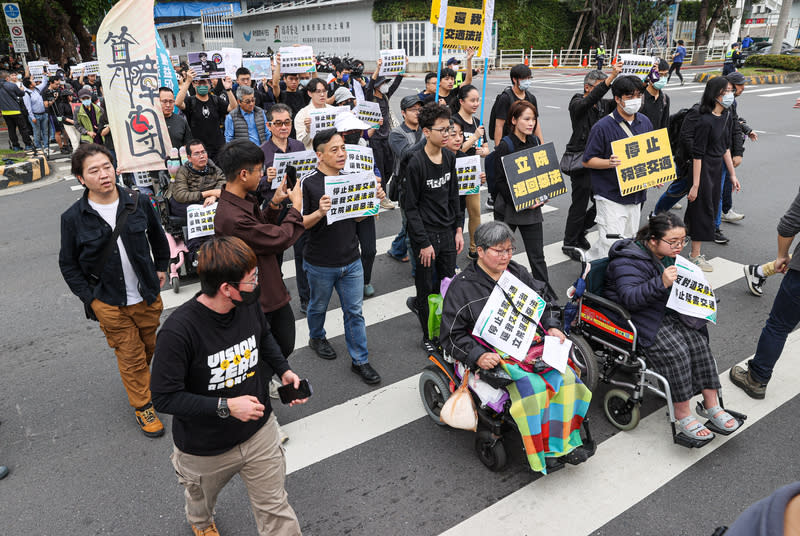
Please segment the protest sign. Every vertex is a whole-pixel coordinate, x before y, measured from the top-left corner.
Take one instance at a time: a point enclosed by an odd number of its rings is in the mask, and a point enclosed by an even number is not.
[[[242,66],[250,70],[252,79],[256,80],[260,80],[265,78],[270,79],[272,78],[272,60],[269,58],[242,58]]]
[[[716,324],[717,318],[717,304],[713,289],[709,284],[703,271],[699,267],[682,256],[678,255],[675,260],[675,264],[678,273],[676,281],[672,285],[671,291],[666,307],[686,316],[704,319]]]
[[[621,75],[633,75],[643,79],[648,75],[656,62],[654,57],[650,56],[629,54],[620,54],[619,56],[623,64]]]
[[[48,63],[47,68],[48,75],[56,75],[61,69],[62,68],[58,65],[53,64],[49,64]]]
[[[350,174],[354,173],[367,172],[374,174],[374,158],[373,151],[370,147],[353,144],[346,144],[347,162],[342,172]]]
[[[328,225],[341,220],[376,215],[379,210],[379,202],[376,195],[377,189],[377,179],[371,171],[351,174],[325,177],[325,194],[331,198],[331,208],[327,214],[327,221]]]
[[[521,361],[525,359],[536,332],[537,325],[543,313],[546,304],[545,300],[532,289],[507,270],[501,276],[477,319],[472,333],[497,349]]]
[[[236,78],[236,72],[242,65],[242,49],[238,48],[221,48],[221,52],[223,57],[223,63],[226,76],[228,76],[235,81]]]
[[[658,185],[668,183],[676,179],[676,176],[667,129],[661,129],[635,136],[612,141],[612,154],[620,158],[621,164],[616,167],[616,171],[620,192],[624,196]]]
[[[350,111],[349,106],[341,106],[339,107],[331,107],[322,109],[312,110],[309,114],[311,121],[310,135],[312,139],[316,134],[318,132],[334,127],[336,116],[345,111]]]
[[[106,15],[98,31],[97,51],[100,75],[103,81],[104,97],[118,162],[118,169],[124,172],[165,169],[165,162],[172,147],[159,99],[159,77],[152,3],[145,0],[120,0]]]
[[[98,61],[92,61],[88,62],[83,62],[83,68],[82,72],[83,76],[96,75],[99,73],[99,66]]]
[[[480,156],[475,155],[460,158],[456,158],[456,169],[459,187],[459,195],[466,195],[479,193],[480,189],[480,177],[481,169]]]
[[[209,50],[211,51],[190,52],[187,54],[189,66],[193,71],[196,78],[208,79],[209,78],[224,78],[226,75],[222,51],[216,50]]]
[[[383,118],[379,103],[363,100],[359,100],[357,105],[353,110],[353,112],[357,118],[367,123],[374,128],[378,128],[380,124],[380,120]]]
[[[217,203],[213,203],[207,207],[197,204],[187,206],[187,223],[188,233],[187,238],[191,239],[206,236],[212,236],[214,233],[214,220],[217,207]]]
[[[160,87],[166,87],[171,88],[174,94],[178,94],[179,88],[176,72],[166,48],[158,32],[156,32],[156,52],[158,60],[159,82]],[[173,113],[177,113],[178,108],[174,106]]]
[[[76,79],[83,75],[83,71],[84,65],[83,63],[79,63],[70,67],[70,76],[75,79]],[[47,69],[49,75],[49,66]]]
[[[404,74],[406,66],[406,54],[405,49],[392,49],[388,50],[381,50],[380,55],[382,62],[378,75],[381,76],[396,76],[402,74]]]
[[[180,59],[179,55],[170,55],[170,60],[174,68],[177,69],[180,65]]]
[[[296,168],[297,172],[297,179],[300,180],[304,178],[315,170],[317,166],[317,157],[315,152],[311,150],[286,153],[275,153],[272,167],[275,167],[277,171],[276,179],[272,181],[272,189],[276,189],[281,184],[287,166],[292,166]]]
[[[312,47],[310,46],[297,46],[295,47],[282,47],[279,49],[281,64],[281,73],[284,74],[315,72],[316,68]]]
[[[478,51],[482,51],[483,21],[483,13],[481,9],[473,9],[449,6],[447,9],[447,19],[444,34],[444,49],[461,49],[472,48]]]
[[[31,78],[34,82],[37,85],[41,83],[47,75],[46,76],[46,71],[48,62],[44,61],[32,61],[28,62],[28,66]]]
[[[502,157],[502,163],[510,188],[516,210],[520,211],[551,198],[567,193],[567,189],[559,168],[559,162],[553,142],[530,148]]]

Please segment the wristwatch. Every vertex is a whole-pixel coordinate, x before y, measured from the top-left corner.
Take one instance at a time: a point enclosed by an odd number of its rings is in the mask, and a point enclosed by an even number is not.
[[[227,400],[226,398],[219,398],[217,409],[217,415],[221,418],[228,418],[230,415],[230,411],[228,407]]]

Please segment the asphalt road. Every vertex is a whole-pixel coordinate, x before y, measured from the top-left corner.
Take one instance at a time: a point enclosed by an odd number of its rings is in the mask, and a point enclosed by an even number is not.
[[[400,227],[400,211],[382,213],[378,222],[379,252],[372,279],[378,294],[364,303],[371,362],[384,378],[379,388],[368,388],[349,371],[347,358],[323,362],[310,351],[298,310],[298,349],[290,360],[294,369],[313,383],[315,395],[305,407],[274,409],[291,438],[287,445],[288,493],[306,535],[352,535],[515,534],[688,535],[710,535],[716,526],[731,523],[749,504],[800,477],[794,440],[800,401],[800,341],[791,338],[765,401],[753,401],[734,388],[725,390],[727,405],[751,416],[743,429],[725,440],[719,438],[699,452],[672,445],[663,403],[651,395],[644,403],[642,423],[633,432],[619,432],[605,420],[600,402],[608,387],[599,386],[589,413],[599,445],[597,455],[585,464],[543,478],[527,469],[517,437],[505,438],[511,458],[506,470],[494,474],[482,466],[473,450],[473,433],[438,427],[424,414],[417,391],[417,377],[427,362],[419,346],[419,326],[403,305],[413,286],[408,267],[385,257],[386,244]],[[79,301],[69,292],[58,271],[59,216],[80,194],[76,180],[52,180],[35,187],[10,191],[0,197],[0,286],[3,290],[0,391],[0,464],[9,464],[13,473],[0,483],[0,534],[13,536],[71,534],[170,535],[191,533],[183,515],[183,497],[169,461],[171,436],[149,440],[139,432],[123,391],[113,356],[96,324],[85,320]],[[759,133],[758,143],[747,142],[744,162],[738,172],[744,188],[735,198],[735,209],[747,215],[740,224],[723,224],[731,242],[728,246],[704,245],[704,252],[717,269],[710,278],[722,300],[718,325],[711,328],[711,344],[721,373],[750,356],[780,282],[771,278],[761,299],[748,294],[738,265],[774,259],[777,221],[797,192],[796,168],[800,145],[799,110],[792,110],[800,85],[749,87],[739,104],[740,112]],[[566,107],[572,93],[580,90],[580,76],[536,72],[534,89],[540,104],[545,139],[562,151],[570,133]],[[552,283],[561,295],[577,275],[577,264],[564,260],[559,247],[569,198],[553,198],[543,226]],[[243,484],[236,478],[219,496],[216,522],[224,535],[256,532]],[[698,101],[703,86],[678,84],[668,85],[673,111]],[[341,355],[345,353],[338,302],[333,301],[328,319],[329,337]],[[190,297],[191,287],[164,293],[172,306]],[[422,86],[419,79],[405,81],[392,103]],[[493,77],[488,83],[489,104],[507,82]],[[658,194],[652,191],[645,209],[651,209]],[[295,293],[294,279],[287,276],[287,287]],[[292,262],[283,265],[293,275]]]

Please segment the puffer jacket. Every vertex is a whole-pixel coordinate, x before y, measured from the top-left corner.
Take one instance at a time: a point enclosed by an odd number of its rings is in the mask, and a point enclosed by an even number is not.
[[[610,261],[606,271],[604,296],[625,308],[631,313],[631,318],[638,331],[638,344],[645,348],[653,344],[666,312],[666,306],[671,288],[665,288],[662,279],[664,267],[660,261],[647,250],[641,247],[633,239],[623,239],[614,243],[609,252]],[[622,319],[617,318],[611,313],[610,318],[623,325]]]
[[[188,161],[180,167],[176,173],[175,180],[170,187],[168,195],[177,202],[182,204],[203,203],[202,191],[221,188],[226,182],[225,174],[209,159],[206,169],[199,171],[194,169]]]
[[[489,350],[477,342],[472,333],[477,320],[495,286],[496,282],[474,262],[470,266],[455,276],[448,289],[444,300],[440,334],[440,341],[445,352],[457,360],[474,369],[480,356]],[[509,264],[507,270],[543,297],[546,295],[546,283],[534,279],[528,270],[513,260]],[[560,310],[555,304],[548,303],[542,316],[540,322],[544,329],[561,328]]]

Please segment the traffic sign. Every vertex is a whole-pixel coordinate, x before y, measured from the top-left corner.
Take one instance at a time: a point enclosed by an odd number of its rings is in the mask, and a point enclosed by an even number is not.
[[[12,35],[16,37],[23,35],[23,30],[21,26],[11,26],[10,30]]]
[[[23,24],[20,9],[18,3],[3,3],[3,10],[9,30],[12,43],[15,52],[20,53],[27,53],[28,49],[27,42],[25,37]]]
[[[17,4],[13,3],[4,4],[4,12],[7,18],[14,19],[19,18],[20,14],[20,10]]]

